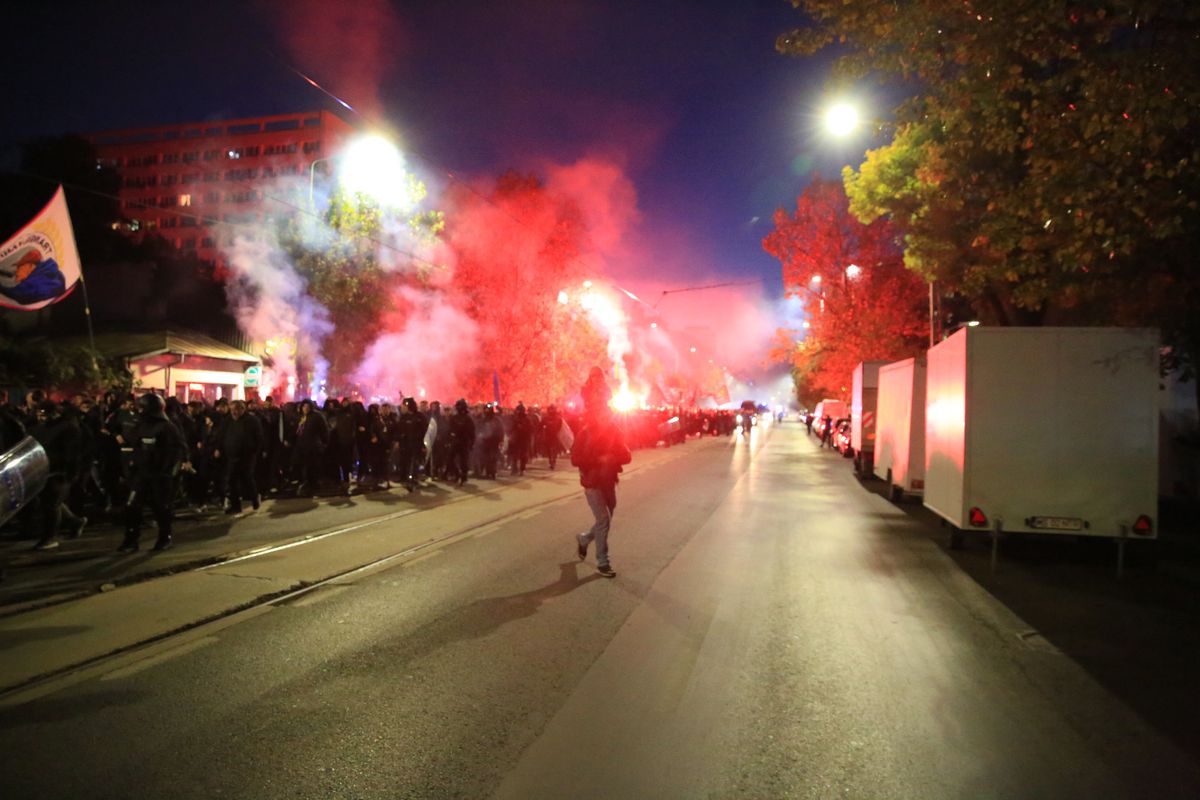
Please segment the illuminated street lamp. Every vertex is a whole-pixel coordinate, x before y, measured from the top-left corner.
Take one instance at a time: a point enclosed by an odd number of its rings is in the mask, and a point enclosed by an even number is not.
[[[343,151],[338,154],[314,160],[310,165],[309,206],[314,209],[315,169],[318,163],[342,160],[339,180],[351,192],[364,194],[387,206],[397,208],[403,212],[411,211],[416,204],[402,153],[392,142],[379,135],[369,135],[352,141]]]
[[[855,264],[850,264],[845,271],[846,276],[851,279],[857,278],[862,273],[862,268]]]
[[[858,110],[850,103],[842,101],[830,106],[825,113],[824,118],[825,127],[833,135],[840,138],[848,136],[858,128],[860,121]]]

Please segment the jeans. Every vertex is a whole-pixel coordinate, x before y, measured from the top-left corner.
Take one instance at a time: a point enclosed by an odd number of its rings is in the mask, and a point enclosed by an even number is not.
[[[596,521],[589,531],[579,535],[579,542],[585,546],[594,541],[597,566],[609,565],[609,560],[607,540],[612,516],[616,506],[615,484],[604,487],[585,488],[585,497]]]

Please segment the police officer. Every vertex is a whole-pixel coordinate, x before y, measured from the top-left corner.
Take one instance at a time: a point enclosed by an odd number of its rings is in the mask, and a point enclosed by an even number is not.
[[[470,455],[475,441],[475,424],[470,414],[467,402],[461,398],[455,402],[455,413],[448,421],[447,427],[449,459],[448,474],[461,486],[467,482]]]
[[[187,465],[187,445],[181,432],[165,415],[164,399],[155,394],[145,394],[139,400],[140,418],[134,429],[132,440],[134,454],[130,496],[126,506],[126,534],[118,552],[128,553],[138,551],[143,504],[148,504],[154,513],[158,528],[158,536],[154,549],[158,552],[172,547],[171,526],[173,517],[172,500],[174,479],[182,465]]]

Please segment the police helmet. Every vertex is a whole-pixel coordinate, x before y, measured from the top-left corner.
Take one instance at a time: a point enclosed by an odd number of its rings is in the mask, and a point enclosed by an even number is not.
[[[162,416],[164,412],[165,406],[163,398],[156,394],[152,393],[148,393],[141,396],[138,401],[141,412],[146,415],[151,416]]]

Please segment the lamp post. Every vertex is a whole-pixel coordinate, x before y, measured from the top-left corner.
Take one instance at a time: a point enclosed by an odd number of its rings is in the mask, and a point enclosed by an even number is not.
[[[859,128],[861,117],[855,104],[848,100],[838,100],[828,106],[823,116],[825,130],[836,138],[843,139],[855,133]],[[929,330],[930,348],[937,343],[938,327],[937,321],[939,314],[935,280],[931,278],[928,282],[929,298]],[[876,129],[883,129],[884,123],[875,120]]]
[[[314,160],[310,165],[309,207],[311,211],[315,211],[314,193],[315,179],[315,168],[317,164],[324,162],[328,162],[340,157],[340,155],[335,155],[321,158]]]
[[[310,167],[309,208],[315,211],[315,169],[317,164],[343,158],[348,162],[341,170],[341,181],[352,191],[368,195],[381,203],[398,208],[407,213],[417,203],[405,180],[407,175],[404,165],[404,157],[396,146],[386,138],[378,135],[370,135],[352,140],[342,152],[312,161]]]

